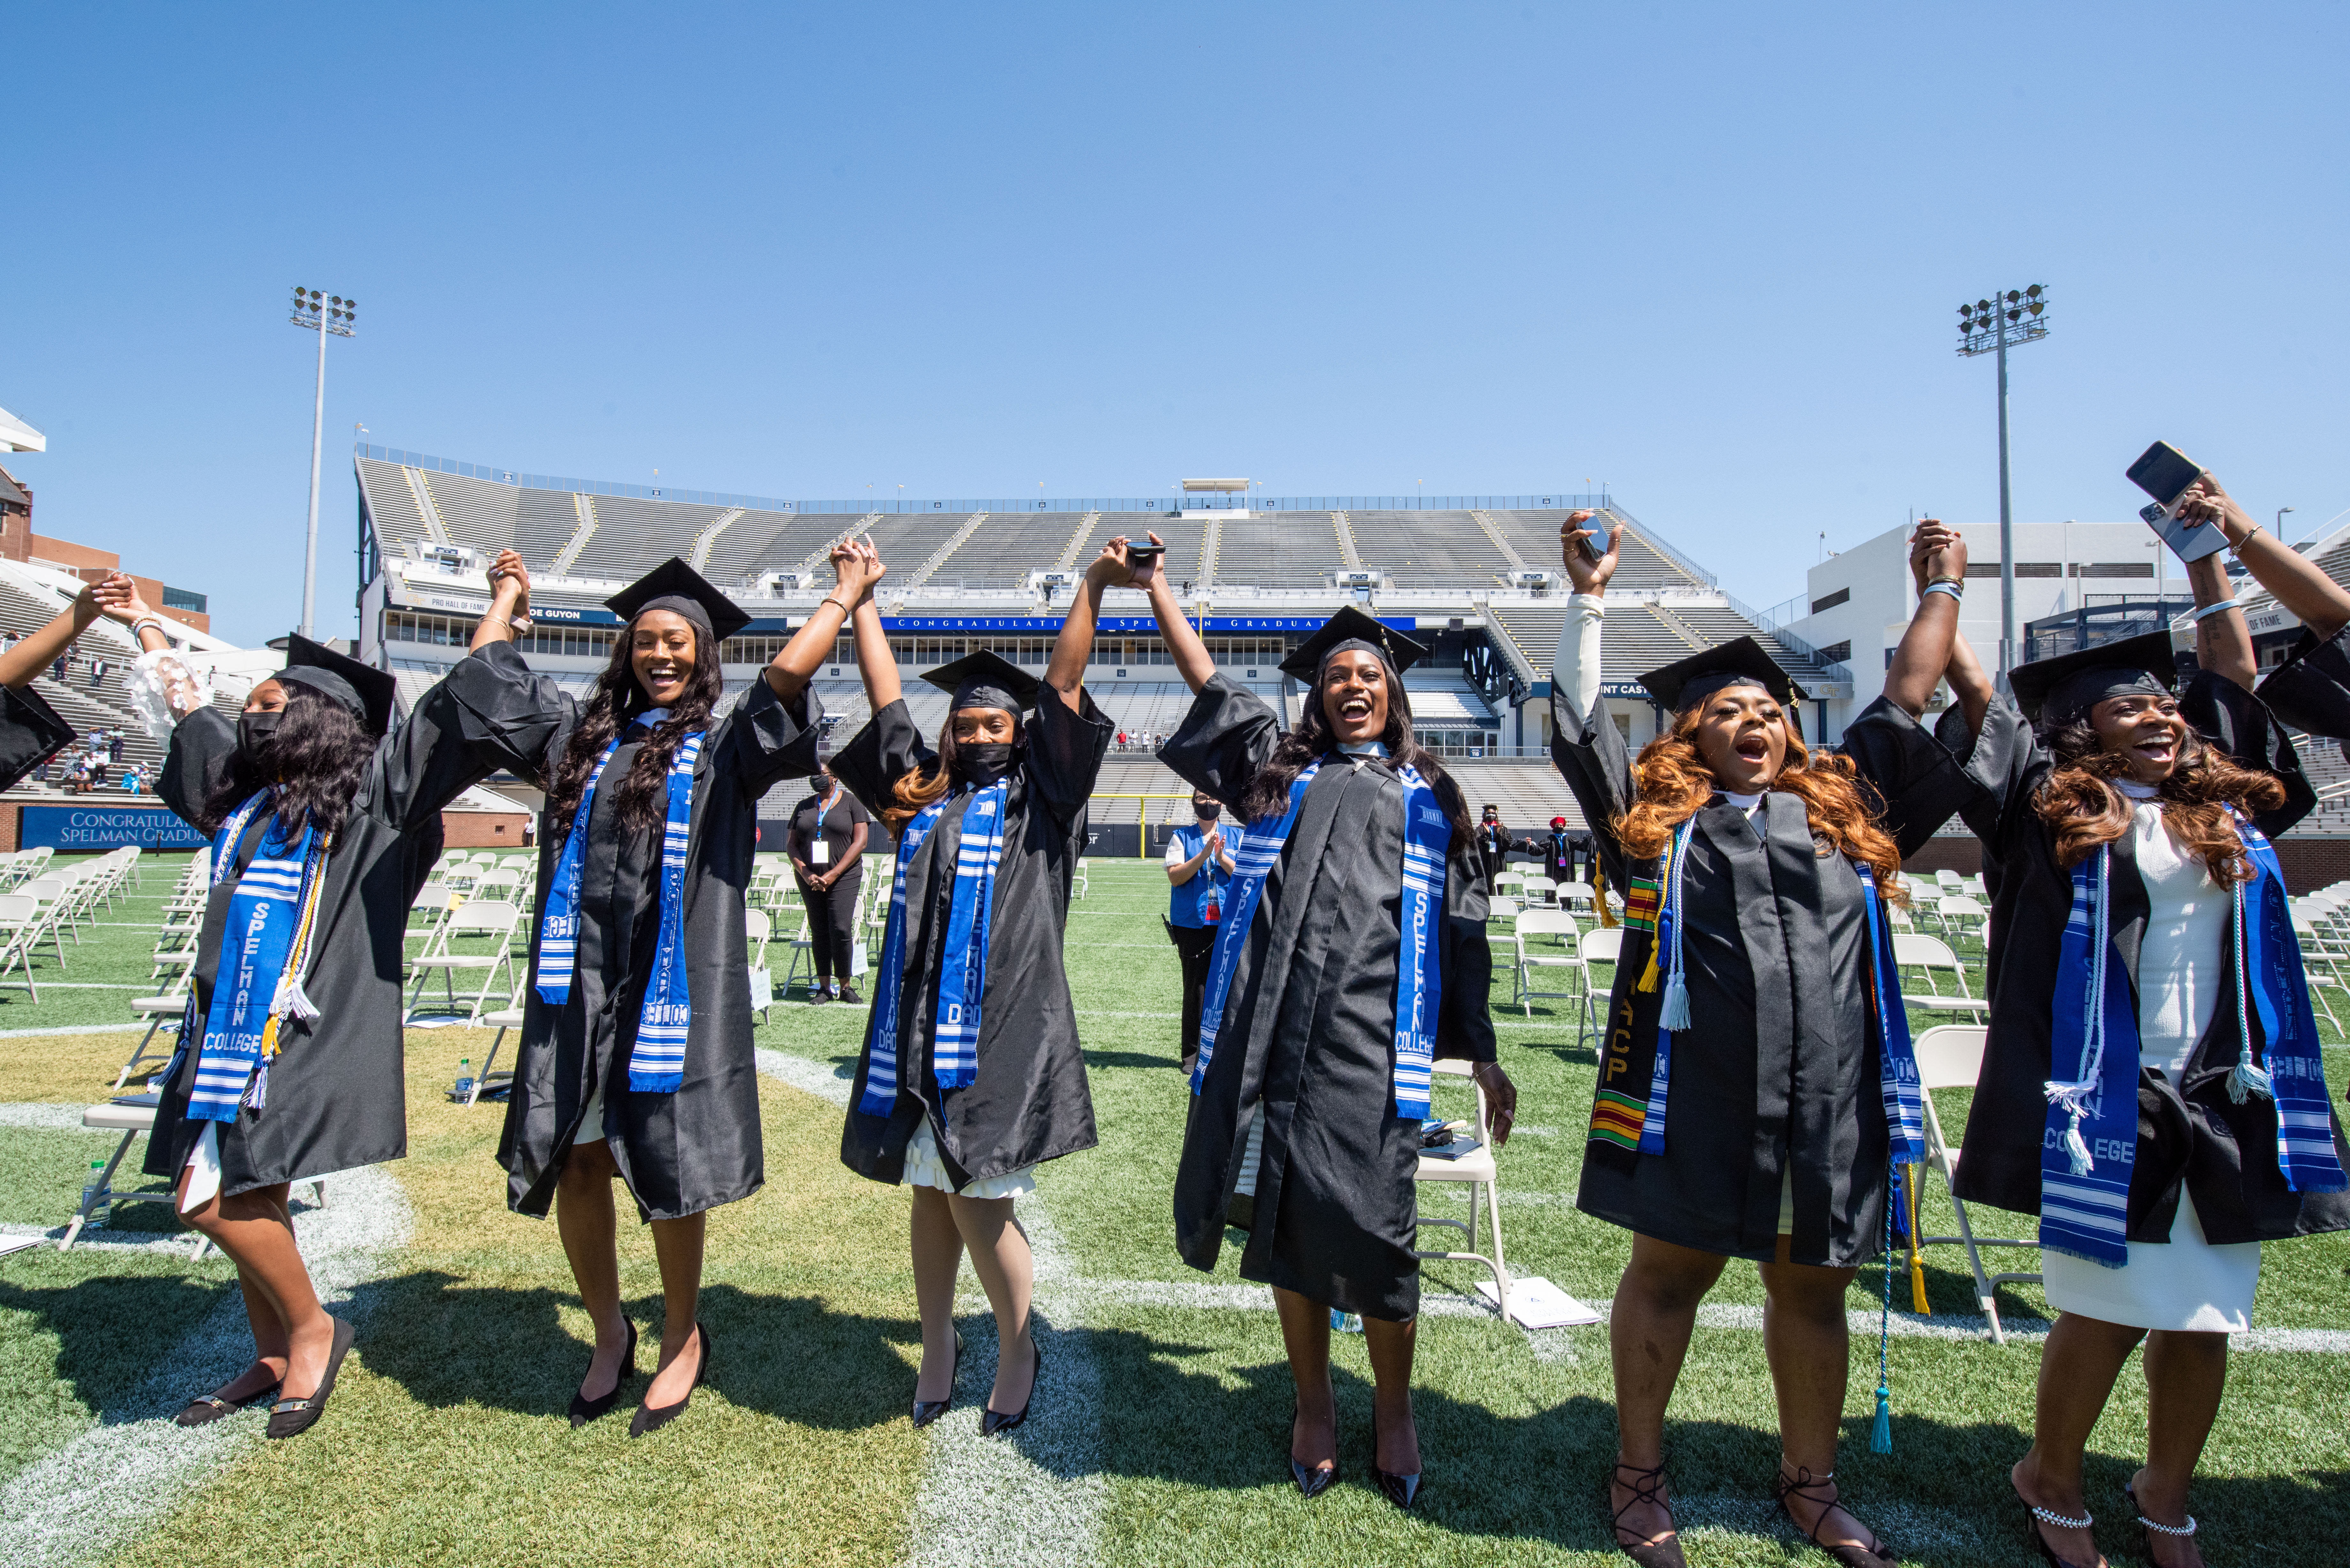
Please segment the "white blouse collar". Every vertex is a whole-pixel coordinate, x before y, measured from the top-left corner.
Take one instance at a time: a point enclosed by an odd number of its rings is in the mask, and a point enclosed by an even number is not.
[[[2144,802],[2157,799],[2158,795],[2158,786],[2149,785],[2127,779],[2117,779],[2113,781],[2116,788],[2126,796],[2135,801]]]
[[[1383,741],[1375,740],[1367,742],[1349,743],[1340,743],[1339,750],[1344,753],[1352,756],[1368,756],[1385,759],[1389,754]]]

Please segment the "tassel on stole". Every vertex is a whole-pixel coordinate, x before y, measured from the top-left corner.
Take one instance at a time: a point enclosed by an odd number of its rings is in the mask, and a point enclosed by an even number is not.
[[[1687,987],[1683,975],[1676,971],[1666,984],[1659,1019],[1659,1027],[1669,1032],[1679,1033],[1688,1030],[1691,1023]]]

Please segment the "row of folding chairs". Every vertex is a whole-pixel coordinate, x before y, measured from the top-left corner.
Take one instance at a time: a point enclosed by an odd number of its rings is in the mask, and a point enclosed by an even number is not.
[[[10,893],[0,894],[0,983],[22,983],[38,1002],[32,961],[45,945],[54,951],[60,969],[68,966],[67,937],[79,946],[83,926],[97,920],[102,908],[110,911],[140,852],[130,846],[91,858],[67,863],[52,874],[20,882]]]
[[[12,891],[22,883],[42,875],[53,857],[54,851],[47,846],[0,855],[0,891]]]

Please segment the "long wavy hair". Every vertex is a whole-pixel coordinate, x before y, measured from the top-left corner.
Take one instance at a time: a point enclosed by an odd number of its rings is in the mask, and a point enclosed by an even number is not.
[[[1284,815],[1295,777],[1308,763],[1336,749],[1337,742],[1324,705],[1328,663],[1306,693],[1298,724],[1282,736],[1271,756],[1244,788],[1239,807],[1246,824]],[[1476,828],[1461,791],[1433,754],[1416,743],[1409,698],[1401,682],[1383,661],[1388,694],[1388,722],[1381,736],[1392,763],[1413,767],[1431,787],[1453,827],[1455,850],[1466,849]]]
[[[893,839],[899,835],[905,825],[924,809],[943,797],[951,786],[958,748],[953,735],[953,716],[951,711],[939,734],[934,764],[927,769],[920,765],[907,771],[892,784],[892,797],[896,804],[883,808],[880,815]],[[1025,723],[1015,714],[1012,744],[1016,749],[1027,741]],[[1055,700],[1047,692],[1045,700]]]
[[[619,827],[629,834],[646,831],[666,813],[666,774],[686,734],[706,729],[723,688],[718,649],[700,627],[693,627],[694,665],[684,693],[638,751],[616,800]],[[554,842],[559,845],[569,830],[588,780],[606,746],[651,704],[632,667],[634,621],[618,638],[606,669],[598,674],[595,691],[572,734],[548,788]]]
[[[241,747],[233,753],[229,767],[202,805],[197,824],[206,835],[214,834],[242,802],[271,784],[277,786],[276,814],[286,838],[296,838],[306,826],[315,825],[330,836],[342,828],[376,744],[361,722],[345,705],[305,685],[286,682],[286,703],[278,725],[255,759],[248,759]]]
[[[1852,760],[1835,753],[1814,756],[1788,724],[1786,760],[1770,788],[1802,799],[1812,833],[1835,853],[1867,864],[1887,897],[1902,899],[1898,848],[1861,794]],[[1702,707],[1678,715],[1668,731],[1644,747],[1633,767],[1636,804],[1612,825],[1627,855],[1638,860],[1663,855],[1675,829],[1700,810],[1721,786],[1698,751],[1695,739]]]
[[[2189,730],[2172,773],[2157,789],[2165,826],[2190,856],[2202,860],[2214,882],[2249,881],[2255,876],[2230,813],[2230,806],[2250,815],[2284,805],[2286,790],[2273,775],[2246,768]],[[2045,740],[2056,765],[2033,803],[2035,810],[2054,834],[2056,863],[2067,868],[2132,830],[2135,805],[2110,783],[2127,773],[2128,756],[2106,750],[2086,717],[2054,729]]]

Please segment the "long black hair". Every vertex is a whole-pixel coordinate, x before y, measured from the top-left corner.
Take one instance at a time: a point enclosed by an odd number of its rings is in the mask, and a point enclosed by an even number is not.
[[[376,745],[359,719],[340,702],[307,686],[286,682],[286,701],[279,722],[255,760],[247,757],[241,747],[233,754],[227,770],[203,804],[196,825],[208,835],[215,833],[241,803],[274,783],[277,787],[276,814],[284,838],[293,840],[310,824],[331,835],[342,828]]]
[[[647,830],[666,813],[666,776],[678,747],[689,732],[708,729],[712,711],[723,691],[719,649],[700,626],[693,626],[694,664],[683,694],[639,750],[616,801],[621,830],[633,833]],[[558,844],[568,832],[588,780],[605,748],[634,718],[652,706],[632,668],[634,621],[617,639],[606,669],[598,675],[596,690],[571,736],[549,787],[548,808],[553,816],[553,840]]]
[[[1297,726],[1283,735],[1271,756],[1244,789],[1240,805],[1244,822],[1253,823],[1286,813],[1291,788],[1298,774],[1309,763],[1336,748],[1337,742],[1324,706],[1328,668],[1327,660],[1305,696]],[[1475,829],[1463,794],[1434,755],[1416,743],[1408,694],[1391,666],[1381,660],[1388,703],[1387,723],[1381,737],[1392,763],[1414,768],[1430,786],[1454,828],[1456,851],[1466,846]]]

